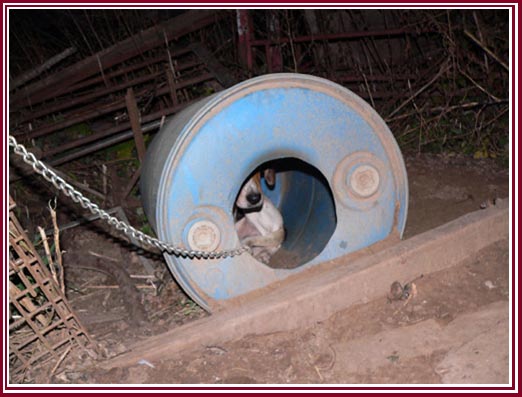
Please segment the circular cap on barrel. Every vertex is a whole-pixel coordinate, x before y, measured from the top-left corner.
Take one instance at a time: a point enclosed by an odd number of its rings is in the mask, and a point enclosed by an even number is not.
[[[379,173],[376,168],[372,166],[364,164],[357,167],[351,174],[349,180],[349,185],[354,192],[361,197],[366,198],[371,196],[376,193],[379,187],[380,179]]]
[[[194,223],[190,228],[188,232],[188,242],[191,249],[196,250],[209,251],[213,251],[217,249],[220,243],[221,238],[221,234],[219,229],[213,222],[206,220],[202,220]]]

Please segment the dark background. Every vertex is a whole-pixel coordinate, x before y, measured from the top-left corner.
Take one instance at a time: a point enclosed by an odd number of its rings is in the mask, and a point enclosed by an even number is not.
[[[253,40],[271,42],[270,55],[261,43],[252,47],[252,63],[249,68],[242,59],[238,39],[236,10],[215,11],[222,16],[209,25],[171,41],[169,45],[185,45],[196,41],[202,43],[238,82],[252,76],[278,71],[307,73],[325,77],[344,85],[366,99],[388,123],[403,150],[462,153],[470,156],[500,158],[507,166],[509,77],[508,71],[499,61],[509,66],[509,15],[507,10],[375,10],[319,10],[285,9],[274,10],[248,10]],[[61,10],[10,10],[9,54],[10,77],[14,78],[40,65],[53,56],[70,47],[76,47],[76,53],[27,83],[32,83],[97,53],[136,33],[186,13],[182,10],[107,10],[85,9]],[[201,93],[193,86],[186,96],[187,101],[197,98]],[[28,108],[12,108],[14,114],[27,112]],[[350,33],[360,34],[357,38],[336,37]],[[12,128],[26,129],[13,118]],[[142,53],[142,57],[153,56],[150,51]],[[33,128],[44,121],[33,120]],[[118,66],[133,63],[131,58]],[[394,33],[400,28],[407,33]],[[416,94],[415,99],[403,103]],[[62,100],[62,96],[51,100]]]

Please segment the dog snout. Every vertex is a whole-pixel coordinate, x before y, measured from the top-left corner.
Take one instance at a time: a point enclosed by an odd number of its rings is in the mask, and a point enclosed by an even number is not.
[[[254,206],[260,203],[262,197],[261,193],[257,192],[252,192],[247,195],[247,201],[248,201],[250,205]]]

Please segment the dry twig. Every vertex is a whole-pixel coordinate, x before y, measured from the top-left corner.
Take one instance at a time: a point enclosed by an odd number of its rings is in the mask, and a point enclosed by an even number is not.
[[[56,371],[59,367],[65,358],[70,352],[72,349],[73,345],[71,344],[64,352],[60,357],[56,364],[51,371],[49,377],[50,379],[54,375]]]
[[[504,63],[500,58],[489,49],[477,38],[471,33],[467,30],[464,30],[464,34],[470,38],[473,41],[480,47],[490,56],[496,61],[507,71],[509,71],[509,66]]]
[[[423,92],[440,78],[444,72],[445,73],[448,69],[448,64],[444,63],[439,70],[439,72],[427,83],[418,90],[386,117],[390,118],[398,112],[405,106]]]

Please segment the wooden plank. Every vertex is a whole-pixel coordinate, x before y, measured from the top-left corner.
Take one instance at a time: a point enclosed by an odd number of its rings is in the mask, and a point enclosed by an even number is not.
[[[220,63],[207,47],[206,47],[201,43],[197,42],[189,45],[189,47],[200,59],[206,65],[208,69],[215,77],[224,89],[235,85],[237,81],[227,68]]]

